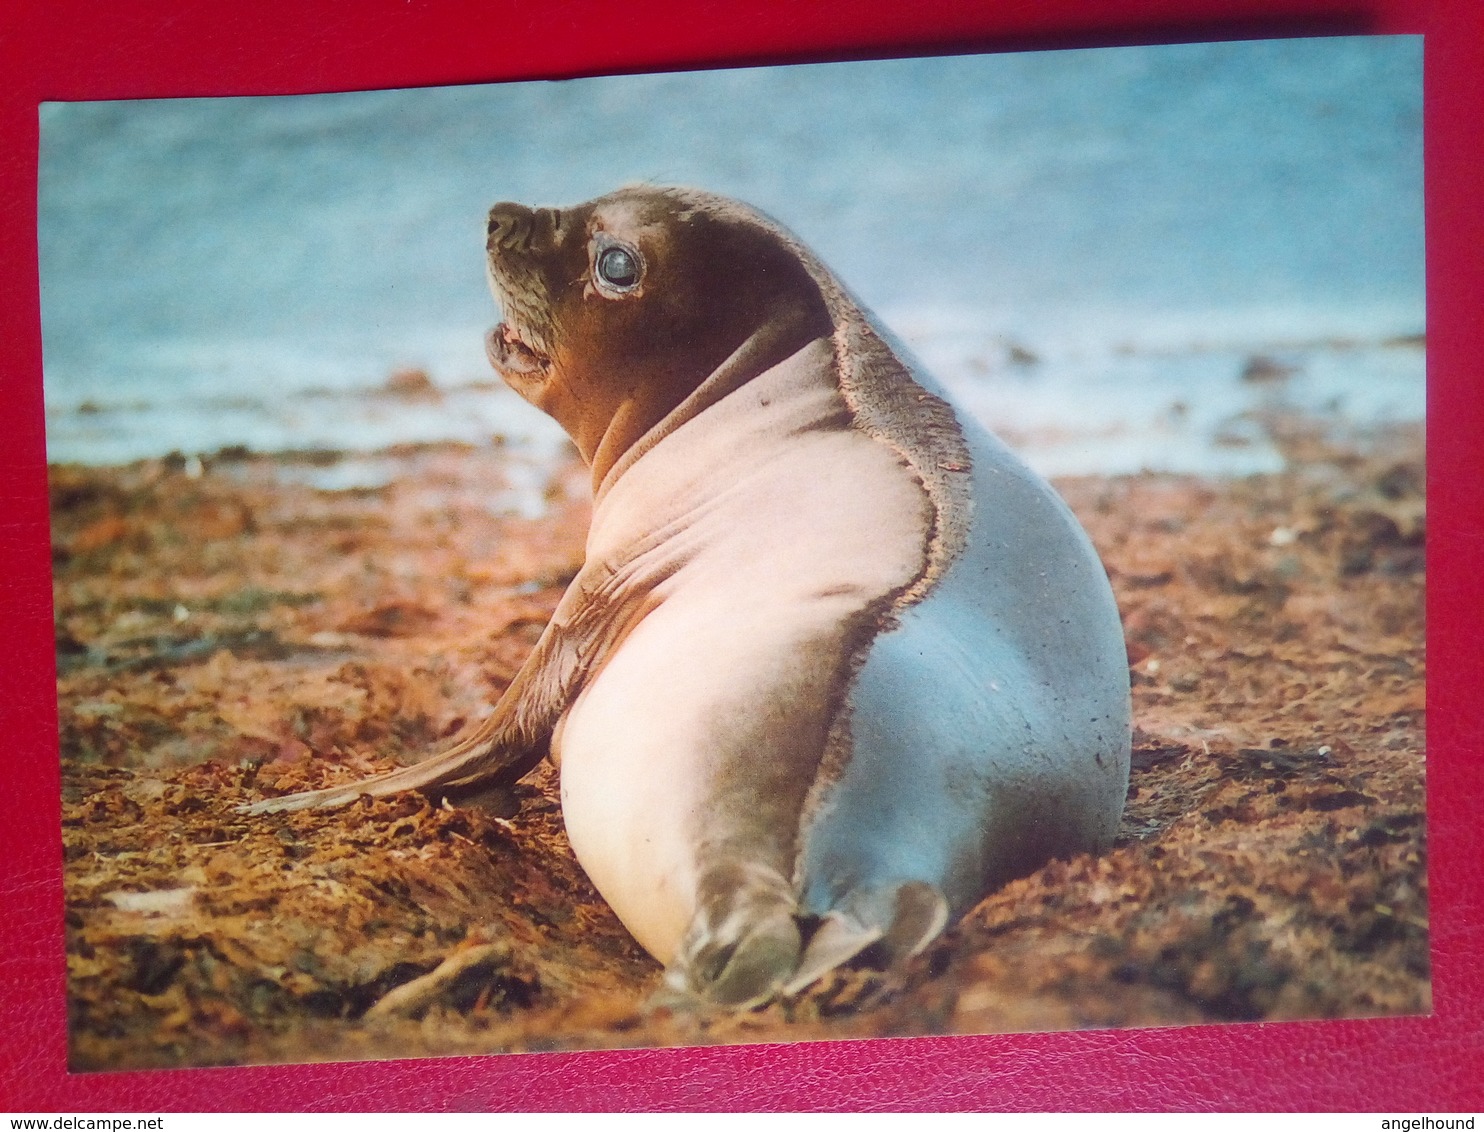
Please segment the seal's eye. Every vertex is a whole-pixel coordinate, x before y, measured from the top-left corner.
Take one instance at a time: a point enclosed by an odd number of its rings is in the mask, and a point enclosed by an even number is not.
[[[630,291],[637,287],[640,281],[641,269],[637,254],[622,245],[610,245],[600,251],[596,259],[595,270],[599,279],[611,289],[622,292]]]

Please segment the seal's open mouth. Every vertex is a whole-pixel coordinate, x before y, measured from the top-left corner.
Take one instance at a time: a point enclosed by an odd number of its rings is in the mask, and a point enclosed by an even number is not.
[[[532,375],[543,371],[550,366],[550,358],[534,348],[507,322],[502,322],[486,333],[485,337],[486,351],[491,364],[502,373],[518,375]]]

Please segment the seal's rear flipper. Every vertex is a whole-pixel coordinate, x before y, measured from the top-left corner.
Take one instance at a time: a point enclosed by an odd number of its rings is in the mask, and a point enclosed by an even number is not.
[[[478,782],[513,783],[534,768],[545,751],[539,747],[515,751],[500,743],[487,724],[476,729],[450,749],[416,764],[342,786],[298,793],[237,807],[237,812],[252,815],[310,809],[336,809],[351,804],[363,796],[382,797],[410,790],[428,791],[437,787],[462,787]]]
[[[854,893],[841,907],[826,913],[805,949],[795,973],[782,988],[784,994],[794,994],[879,941],[892,966],[920,952],[944,929],[950,912],[946,898],[935,886],[919,881],[909,881],[893,889],[878,889]]]
[[[787,912],[750,925],[743,937],[733,940],[710,939],[700,942],[695,953],[667,970],[661,989],[653,996],[650,1006],[690,1012],[712,1008],[742,1010],[765,1003],[780,993],[782,979],[798,960],[801,942],[796,920]]]
[[[734,858],[710,867],[698,883],[699,906],[666,973],[663,985],[651,1005],[687,1011],[710,1008],[745,1009],[774,999],[799,961],[802,940],[796,916],[796,897],[788,880],[773,867]]]
[[[849,915],[832,911],[822,921],[810,939],[794,975],[783,985],[782,992],[787,995],[795,994],[825,974],[844,963],[880,939],[884,933],[880,927],[862,924]]]

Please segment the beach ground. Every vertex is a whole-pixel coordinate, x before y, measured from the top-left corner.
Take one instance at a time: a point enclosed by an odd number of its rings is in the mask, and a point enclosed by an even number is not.
[[[563,836],[554,774],[545,766],[513,790],[437,805],[414,795],[334,811],[244,818],[233,807],[270,795],[350,780],[418,757],[486,712],[516,671],[581,561],[588,488],[575,461],[550,490],[545,518],[513,518],[489,507],[506,487],[501,449],[441,445],[381,454],[397,474],[385,486],[324,492],[314,474],[343,457],[269,457],[240,452],[106,468],[52,468],[71,1067],[78,1070],[397,1057],[459,1053],[1417,1014],[1430,1009],[1424,807],[1423,448],[1420,425],[1342,441],[1304,420],[1271,420],[1290,462],[1283,474],[1228,480],[1152,474],[1057,481],[1107,563],[1126,625],[1136,724],[1129,802],[1118,841],[1107,853],[1054,862],[986,897],[964,920],[899,971],[861,963],[758,1011],[700,1018],[644,1008],[660,974],[589,885]]]

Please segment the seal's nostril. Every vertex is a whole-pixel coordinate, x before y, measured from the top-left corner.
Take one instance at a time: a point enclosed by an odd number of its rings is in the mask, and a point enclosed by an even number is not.
[[[530,229],[532,212],[523,206],[512,202],[501,202],[494,205],[489,212],[487,234],[491,242],[506,246],[523,239]]]

